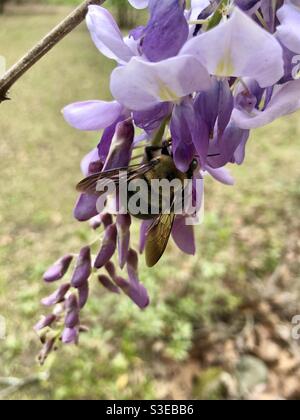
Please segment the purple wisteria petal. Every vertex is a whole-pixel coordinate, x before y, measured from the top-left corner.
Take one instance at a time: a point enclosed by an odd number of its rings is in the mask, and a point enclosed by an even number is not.
[[[81,194],[78,199],[73,212],[74,214],[75,219],[76,219],[81,222],[85,222],[96,216],[98,213],[97,208],[97,204],[98,196],[94,195],[85,194]]]
[[[172,57],[176,56],[188,38],[189,32],[188,24],[184,15],[184,9],[182,0],[149,0],[149,7],[150,13],[151,15],[150,20],[144,31],[144,35],[142,43],[142,50],[145,56],[152,62],[157,62]]]
[[[73,256],[70,254],[67,255],[61,258],[52,266],[47,270],[43,277],[44,281],[49,283],[57,281],[63,278],[66,273],[68,270],[73,259]]]
[[[110,126],[105,129],[98,145],[98,152],[100,160],[104,162],[106,161],[111,145],[113,138],[115,134],[116,128],[118,124],[119,123],[129,118],[129,113],[122,113]]]
[[[94,216],[91,220],[90,218],[89,223],[90,227],[94,230],[97,230],[101,225],[102,224],[101,220],[100,215],[96,215],[98,216]]]
[[[275,28],[276,12],[275,8],[277,7],[277,0],[276,1],[270,0],[261,0],[260,4],[261,14],[263,18],[265,25],[271,33],[274,33]],[[256,16],[254,18],[256,21]]]
[[[258,0],[235,0],[235,3],[241,10],[249,12],[250,11],[252,12],[254,7],[255,8],[258,9],[260,5],[261,2]],[[264,1],[266,0],[262,0]]]
[[[222,82],[217,80],[217,78],[212,78],[212,85],[210,89],[206,91],[200,93],[196,96],[194,105],[195,109],[196,115],[200,117],[204,120],[207,125],[209,131],[209,135],[212,136],[214,132],[215,125],[218,117],[219,103],[220,90],[220,86]]]
[[[199,156],[200,154],[202,166],[205,166],[209,143],[209,138],[213,138],[215,131],[216,122],[218,126],[217,134],[220,138],[224,132],[230,120],[234,104],[234,99],[227,80],[219,80],[213,78],[211,89],[205,92],[200,92],[196,97],[194,107],[196,115],[196,119],[200,125],[198,131],[199,138],[197,143],[195,143]]]
[[[250,136],[250,132],[249,131],[249,135],[244,138],[236,150],[234,154],[234,160],[236,164],[241,165],[242,165],[245,159],[246,153],[246,147]]]
[[[195,57],[182,55],[178,57],[172,58],[156,63],[150,63],[138,58],[133,58],[127,65],[118,68],[113,71],[111,78],[111,90],[114,97],[121,103],[129,109],[139,111],[148,109],[156,105],[160,102],[179,102],[180,99],[196,91],[209,89],[211,82],[208,72]]]
[[[115,268],[111,265],[106,267],[117,288],[116,290],[110,282],[110,280],[104,276],[100,276],[99,281],[110,291],[115,293],[119,293],[120,289],[141,309],[145,309],[150,303],[149,297],[147,291],[143,285],[139,281],[137,273],[138,265],[138,256],[136,252],[131,249],[128,254],[127,263],[127,268],[129,279],[128,281],[121,277],[116,275]]]
[[[254,110],[250,113],[236,109],[233,111],[232,119],[237,126],[244,129],[251,129],[264,126],[270,123],[279,117],[293,113],[300,108],[300,80],[293,80],[275,89],[272,97],[268,105],[264,111]]]
[[[148,7],[149,1],[150,0],[128,0],[129,2],[134,8],[139,9],[143,9],[147,7]]]
[[[115,279],[117,275],[117,271],[115,265],[112,261],[109,261],[106,265],[105,263],[105,268],[110,277],[110,278],[114,280]]]
[[[172,139],[172,149],[175,163],[178,169],[183,172],[187,172],[195,154],[195,149],[193,141],[195,136],[196,126],[195,116],[192,99],[188,98],[179,105],[174,106],[170,127]]]
[[[207,158],[209,147],[209,131],[207,123],[206,123],[202,117],[197,111],[196,107],[194,105],[195,114],[196,128],[195,132],[194,139],[193,138],[195,148],[197,153],[199,162],[203,166],[205,166]]]
[[[286,3],[281,7],[277,13],[278,18],[281,24],[277,28],[277,36],[283,44],[290,50],[300,55],[300,34],[299,30],[300,26],[300,8],[295,5],[290,3]]]
[[[84,175],[84,176],[88,176],[90,173],[90,164],[94,162],[99,161],[99,157],[98,150],[99,149],[95,148],[84,157],[81,162],[81,170]]]
[[[78,329],[76,328],[65,328],[62,335],[62,342],[65,344],[77,344],[78,342],[78,336],[79,338]]]
[[[258,106],[256,97],[249,91],[251,90],[249,90],[245,91],[239,92],[235,98],[235,107],[242,110],[246,110],[248,112],[252,112],[254,108],[255,108],[257,104]]]
[[[224,168],[213,168],[208,165],[207,165],[205,169],[210,175],[218,181],[226,185],[230,185],[231,186],[235,184],[235,180],[234,179],[227,168],[223,167]]]
[[[145,30],[145,26],[139,26],[131,30],[129,34],[129,38],[131,39],[131,38],[136,41],[140,40],[140,39],[143,35]]]
[[[79,308],[82,309],[86,304],[88,300],[89,294],[89,284],[87,281],[78,289],[78,294],[79,296],[78,300]]]
[[[138,276],[138,255],[134,250],[130,249],[128,254],[127,265],[127,270],[129,278],[129,287],[123,289],[125,292],[133,301],[140,309],[145,309],[149,305],[150,301],[147,290],[140,282]]]
[[[77,326],[79,323],[79,307],[77,298],[74,294],[70,294],[65,303],[66,314],[65,321],[65,327],[69,328],[73,328]]]
[[[195,56],[208,70],[211,74],[224,77],[250,77],[255,79],[259,83],[261,87],[268,87],[280,80],[284,73],[282,53],[282,49],[275,37],[262,28],[243,12],[236,7],[231,17],[224,23],[220,24],[214,28],[188,41],[182,49],[180,54],[189,54]]]
[[[102,286],[106,288],[109,292],[117,294],[120,294],[120,289],[110,280],[108,276],[104,275],[100,275],[99,274],[98,279]]]
[[[92,269],[91,260],[91,254],[90,247],[86,247],[82,248],[80,252],[77,260],[76,265],[71,281],[72,286],[76,288],[80,288],[81,287],[86,283],[89,278],[91,274]]]
[[[218,98],[219,96],[218,107],[218,136],[222,136],[226,128],[230,121],[234,105],[234,101],[232,93],[227,80],[219,82],[219,93]]]
[[[107,227],[113,224],[113,219],[111,214],[107,213],[103,213],[102,215],[101,213],[101,223],[103,223],[105,229],[109,228]]]
[[[220,138],[215,138],[211,146],[211,150],[213,151],[213,154],[217,154],[217,156],[211,157],[208,160],[208,164],[213,168],[219,168],[225,166],[227,163],[234,162],[234,155],[237,149],[242,142],[249,136],[249,130],[244,130],[231,123],[226,129],[222,137]]]
[[[124,167],[128,166],[131,158],[132,152],[132,146],[134,138],[135,131],[133,123],[131,119],[126,120],[117,124],[114,137],[112,141],[109,153],[103,169],[103,170],[107,170]]]
[[[186,224],[186,217],[182,216],[177,216],[174,222],[172,233],[172,237],[174,241],[180,250],[189,255],[195,255],[196,251],[195,237],[194,232],[194,227]]]
[[[52,314],[49,315],[41,317],[43,318],[35,325],[34,330],[37,332],[44,329],[44,328],[49,327],[55,322],[57,318],[56,315]]]
[[[299,55],[295,54],[295,52],[291,51],[282,44],[281,43],[283,51],[284,67],[284,75],[282,79],[277,83],[282,84],[289,82],[289,81],[298,79],[299,77],[300,64]]]
[[[45,298],[41,301],[44,306],[53,306],[59,303],[63,302],[66,295],[70,288],[70,284],[68,283],[66,283],[59,287],[59,289],[49,296]]]
[[[111,125],[119,116],[122,112],[123,108],[117,101],[108,102],[97,100],[92,101],[78,102],[69,105],[63,109],[63,115],[66,121],[73,127],[79,130],[90,131],[99,131]]]
[[[103,241],[102,246],[99,253],[96,258],[94,266],[98,269],[102,268],[112,257],[114,254],[116,249],[117,233],[117,229],[115,224],[108,226],[105,232],[104,238]]]
[[[100,52],[109,58],[117,60],[117,61],[126,62],[130,60],[134,54],[125,42],[124,42],[122,34],[116,22],[108,10],[102,7],[94,5],[89,6],[86,18],[87,25],[94,43]]]
[[[169,116],[172,110],[172,105],[167,102],[165,103],[160,103],[156,105],[150,109],[143,111],[135,111],[133,114],[133,118],[134,122],[137,127],[141,128],[150,133],[155,130],[159,128],[163,120],[168,116]]]

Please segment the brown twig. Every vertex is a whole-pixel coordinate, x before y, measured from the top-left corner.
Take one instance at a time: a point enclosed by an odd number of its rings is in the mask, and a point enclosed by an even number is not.
[[[99,5],[103,4],[106,0],[85,0],[82,4],[77,7],[74,11],[61,22],[49,33],[40,41],[24,56],[4,74],[0,81],[0,103],[5,100],[9,99],[7,96],[9,90],[20,77],[21,77],[37,62],[68,34],[78,26],[84,19],[86,15],[89,4],[95,4]]]

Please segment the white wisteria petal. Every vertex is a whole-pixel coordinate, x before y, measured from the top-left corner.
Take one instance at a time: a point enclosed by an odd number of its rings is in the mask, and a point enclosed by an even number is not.
[[[190,54],[195,56],[208,70],[211,74],[223,77],[250,77],[255,79],[259,83],[261,87],[267,87],[273,85],[283,76],[284,72],[283,54],[281,46],[275,37],[262,28],[243,12],[239,8],[235,8],[233,13],[229,19],[225,22],[220,24],[215,28],[189,40],[182,49],[180,54]]]
[[[281,7],[277,13],[278,18],[281,24],[277,28],[277,35],[281,42],[285,46],[290,50],[296,53],[300,54],[300,8],[295,6],[292,4],[286,4]]]
[[[139,9],[143,9],[147,7],[148,7],[149,1],[150,0],[128,0],[129,2],[134,8]]]
[[[288,115],[300,109],[300,80],[296,80],[287,83],[277,88],[274,93],[271,100],[266,109],[263,111],[256,110],[250,113],[236,109],[233,111],[232,118],[233,122],[239,127],[243,129],[252,129],[264,126],[283,116]]]
[[[103,7],[93,5],[89,7],[86,19],[87,25],[94,43],[100,52],[109,58],[114,59],[123,63],[129,61],[134,54],[132,51],[124,41],[122,34],[112,15]]]
[[[182,55],[177,57],[172,58],[155,63],[151,63],[139,58],[135,57],[126,65],[118,68],[113,71],[111,78],[111,91],[114,97],[121,103],[129,109],[139,111],[147,109],[161,102],[172,102],[177,103],[184,97],[196,91],[208,89],[211,85],[210,77],[207,71],[195,57]]]

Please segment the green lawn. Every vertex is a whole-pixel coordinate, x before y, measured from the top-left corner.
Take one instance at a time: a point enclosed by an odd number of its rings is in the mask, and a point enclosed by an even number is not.
[[[94,47],[83,24],[27,74],[11,91],[12,101],[0,105],[0,149],[1,167],[0,190],[0,314],[7,319],[7,339],[0,342],[0,377],[27,378],[46,371],[50,378],[27,386],[15,393],[9,394],[8,398],[59,398],[151,398],[187,396],[202,397],[201,391],[181,390],[178,383],[189,366],[194,366],[200,377],[205,351],[201,337],[203,331],[213,334],[217,328],[226,333],[241,315],[245,303],[257,299],[257,291],[262,292],[277,267],[285,266],[288,272],[279,287],[291,294],[290,303],[295,315],[299,298],[299,265],[298,250],[300,186],[299,114],[277,122],[270,127],[256,131],[251,140],[245,165],[232,169],[237,181],[235,187],[226,187],[209,180],[206,184],[206,214],[204,226],[198,227],[198,255],[194,258],[183,256],[172,244],[162,263],[152,271],[141,268],[141,277],[151,291],[152,305],[146,312],[139,312],[127,299],[109,296],[94,284],[92,298],[84,314],[91,331],[84,336],[79,348],[68,347],[51,356],[43,369],[35,361],[40,346],[31,328],[42,313],[40,298],[53,290],[42,283],[41,276],[48,265],[65,252],[74,251],[94,237],[88,227],[72,220],[72,210],[76,195],[74,186],[80,177],[79,165],[81,157],[97,143],[97,134],[77,132],[66,125],[60,113],[64,105],[77,100],[102,98],[109,99],[108,76],[115,63],[103,59]],[[33,15],[11,14],[0,17],[0,54],[6,56],[9,66],[64,16],[65,8],[49,14]],[[273,308],[280,313],[281,322],[288,326],[291,312],[281,316],[281,309]],[[207,369],[218,364],[213,360],[204,362]],[[209,344],[212,354],[219,352],[219,347]]]

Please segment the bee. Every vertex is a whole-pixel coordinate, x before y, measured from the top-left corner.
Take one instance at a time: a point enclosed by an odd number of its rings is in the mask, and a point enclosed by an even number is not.
[[[145,148],[145,155],[142,163],[124,168],[119,168],[94,174],[81,181],[77,186],[77,190],[82,193],[91,194],[99,194],[98,184],[103,179],[108,179],[114,183],[116,187],[120,186],[122,181],[120,177],[121,173],[126,173],[126,180],[127,184],[131,181],[138,180],[142,180],[146,182],[147,188],[146,195],[149,211],[131,215],[142,220],[153,220],[146,234],[146,244],[145,249],[146,263],[148,267],[152,267],[156,265],[163,255],[167,247],[172,230],[175,218],[175,196],[183,199],[184,183],[187,179],[192,179],[194,172],[198,166],[198,162],[196,159],[192,162],[188,171],[184,173],[177,169],[172,156],[169,150],[170,142],[166,140],[161,147],[155,147],[151,146]],[[181,190],[180,194],[174,194],[177,192],[172,190],[170,204],[168,209],[163,208],[163,197],[159,195],[158,211],[153,215],[151,203],[151,181],[155,180],[167,180],[171,182],[174,180],[180,180]],[[132,191],[128,191],[128,201],[132,195]]]

